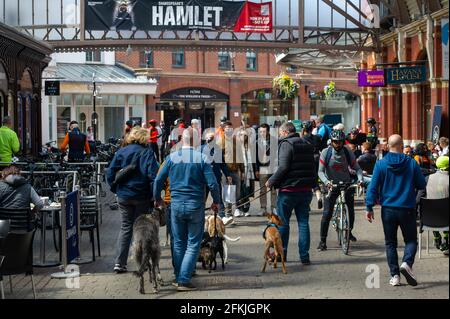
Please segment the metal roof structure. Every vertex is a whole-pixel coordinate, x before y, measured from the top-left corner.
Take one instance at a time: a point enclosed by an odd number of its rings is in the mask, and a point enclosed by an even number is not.
[[[107,83],[112,84],[116,83],[125,84],[155,84],[157,80],[151,79],[147,79],[147,77],[137,77],[134,73],[124,69],[116,65],[92,64],[61,63],[60,63],[57,63],[55,68],[56,70],[55,74],[57,79],[61,79],[62,82],[67,82],[92,83],[92,75],[95,74],[95,79],[97,83]]]

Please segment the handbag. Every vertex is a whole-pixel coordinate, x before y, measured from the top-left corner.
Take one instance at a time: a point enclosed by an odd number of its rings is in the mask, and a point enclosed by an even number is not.
[[[229,203],[232,204],[236,203],[236,185],[232,185],[226,184],[223,188],[223,200],[225,203]]]
[[[138,157],[139,157],[147,150],[145,149],[140,152],[135,154],[133,157],[132,162],[128,165],[116,172],[115,179],[113,183],[115,185],[117,185],[122,184],[130,179],[134,174],[136,170]]]

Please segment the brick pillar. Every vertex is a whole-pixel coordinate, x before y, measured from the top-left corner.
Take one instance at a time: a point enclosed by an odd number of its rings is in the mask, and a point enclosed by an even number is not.
[[[385,132],[387,138],[392,135],[396,133],[398,133],[396,127],[397,120],[395,114],[395,89],[391,88],[387,88],[386,93],[386,122],[385,120],[386,126]]]
[[[441,89],[442,97],[441,99],[442,111],[441,132],[440,135],[443,136],[448,137],[450,136],[449,131],[449,103],[448,105],[449,98],[448,85],[449,81],[442,81],[442,91]]]
[[[363,92],[360,94],[361,102],[361,129],[363,132],[367,132],[367,125],[366,121],[367,117],[367,94]]]
[[[230,81],[229,90],[229,118],[235,128],[240,127],[242,118],[241,109],[241,81],[238,77],[233,77],[228,81]]]
[[[419,141],[419,140],[423,142],[424,138],[424,122],[426,118],[424,119],[425,113],[424,115],[421,94],[421,89],[419,85],[410,85],[410,114],[411,120],[409,125],[411,130],[410,132],[412,140]]]
[[[151,119],[155,119],[158,121],[162,120],[161,119],[161,112],[156,110],[156,102],[160,101],[159,100],[159,96],[157,99],[154,95],[147,95],[146,98],[146,111],[147,121],[149,121]]]
[[[366,117],[363,117],[362,121],[365,122],[367,121],[367,118],[371,117],[375,119],[378,123],[379,122],[378,115],[378,109],[376,96],[376,92],[372,91],[368,92],[366,92],[367,95],[366,100],[367,98],[366,104],[367,106]],[[367,126],[365,131],[367,132]]]
[[[402,130],[401,134],[403,138],[403,139],[408,141],[408,145],[411,138],[411,113],[410,109],[411,99],[410,87],[407,85],[401,85],[402,89]]]
[[[306,86],[301,86],[299,90],[299,106],[298,112],[300,121],[301,120],[306,120],[310,118],[310,109],[308,91],[308,87]]]

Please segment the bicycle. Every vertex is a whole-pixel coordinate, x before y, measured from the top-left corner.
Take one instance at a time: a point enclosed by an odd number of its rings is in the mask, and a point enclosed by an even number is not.
[[[345,194],[348,189],[358,187],[358,184],[348,183],[339,182],[338,184],[332,184],[329,193],[330,193],[332,189],[339,191],[339,195],[336,201],[331,222],[332,222],[332,227],[336,229],[337,234],[338,242],[344,254],[348,255],[350,240],[350,231],[351,233],[349,218],[349,212],[348,207],[345,200]]]

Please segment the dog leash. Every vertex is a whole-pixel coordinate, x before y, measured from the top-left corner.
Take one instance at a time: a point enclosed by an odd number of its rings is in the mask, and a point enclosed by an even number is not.
[[[225,209],[225,213],[228,213],[232,211],[232,207],[235,205],[236,205],[235,209],[237,209],[246,205],[258,199],[264,195],[270,192],[270,190],[260,194],[254,198],[239,205],[236,204],[238,203],[233,203],[231,204],[231,208],[228,208],[226,211]],[[205,211],[208,211],[212,209],[211,207],[205,207]],[[239,201],[242,201],[242,199],[239,199]],[[247,197],[249,197],[248,195]]]

